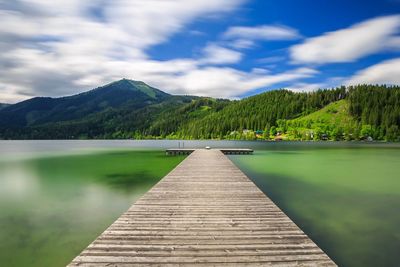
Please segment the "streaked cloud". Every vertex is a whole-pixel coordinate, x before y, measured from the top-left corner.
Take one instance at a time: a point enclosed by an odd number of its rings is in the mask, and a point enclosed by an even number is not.
[[[233,50],[214,44],[210,44],[204,48],[204,56],[200,61],[200,63],[205,64],[230,64],[237,63],[241,60],[242,56],[242,53]]]
[[[232,47],[238,49],[247,49],[253,47],[255,44],[256,43],[252,40],[244,39],[235,39],[237,40],[233,40],[228,44]]]
[[[396,59],[387,60],[371,66],[358,72],[352,77],[348,80],[346,82],[347,85],[368,84],[377,84],[400,85],[400,58],[394,58]]]
[[[400,15],[394,15],[375,18],[354,25],[348,28],[326,33],[320,36],[306,39],[303,43],[291,47],[290,52],[291,57],[294,63],[311,63],[320,64],[344,62],[351,62],[363,57],[376,53],[395,48],[396,43],[399,44]]]
[[[315,91],[320,89],[324,89],[326,88],[326,84],[324,83],[294,83],[293,85],[286,87],[285,88],[285,89],[290,90],[294,92],[310,92]]]
[[[231,27],[223,34],[224,38],[228,39],[232,39],[257,40],[291,40],[300,38],[300,35],[297,30],[286,26],[262,25],[252,27],[242,26],[237,26]]]
[[[321,89],[325,89],[336,88],[341,86],[345,84],[345,81],[349,78],[345,77],[338,76],[334,77],[330,77],[323,79],[319,79],[319,81],[315,82],[297,82],[293,83],[289,86],[285,87],[287,89],[296,92],[310,92],[315,91]]]
[[[141,48],[145,48],[148,46],[157,44],[165,41],[173,34],[183,29],[184,26],[196,19],[212,16],[232,11],[246,1],[242,0],[216,0],[212,1],[196,0],[186,1],[188,0],[150,0],[142,1],[120,0],[113,0],[105,10],[105,15],[109,24],[116,25],[124,31],[130,34],[132,44],[136,44]]]
[[[121,78],[140,80],[172,93],[203,95],[229,98],[248,94],[262,88],[269,89],[286,84],[294,90],[312,90],[318,85],[330,85],[324,81],[318,81],[319,70],[315,69],[316,64],[353,61],[375,53],[399,51],[400,44],[399,27],[399,15],[380,17],[362,22],[349,27],[304,40],[299,30],[269,21],[266,17],[262,16],[256,22],[242,15],[241,9],[248,0],[215,0],[211,1],[197,0],[94,0],[90,1],[70,0],[47,1],[43,0],[24,0],[0,1],[0,102],[15,102],[34,96],[59,96],[75,94]],[[379,63],[374,59],[376,65],[356,73],[352,81],[381,81],[394,82],[397,72],[389,69],[399,67],[389,61]],[[166,54],[158,58],[152,51],[169,44]],[[300,43],[289,48],[287,41]],[[243,21],[257,26],[240,26]],[[306,82],[309,77],[314,83]],[[291,64],[290,59],[299,65]]]
[[[195,0],[191,1],[181,0],[154,0],[138,1],[116,0],[109,2],[101,0],[88,1],[68,0],[53,1],[33,0],[20,0],[0,4],[0,48],[2,52],[0,56],[0,101],[13,102],[35,95],[61,96],[76,93],[122,77],[134,78],[150,82],[153,75],[172,75],[195,68],[199,63],[191,59],[179,59],[160,61],[150,59],[146,52],[149,47],[165,42],[174,34],[183,30],[186,25],[198,19],[213,19],[234,10],[244,3],[244,0],[221,0],[209,1]],[[220,56],[219,60],[231,60],[239,54],[225,50],[208,49],[210,53]]]
[[[301,68],[279,73],[270,73],[267,71],[260,71],[260,69],[254,69],[250,72],[246,72],[226,67],[207,67],[200,69],[195,69],[181,74],[174,77],[169,76],[156,79],[153,85],[168,89],[170,92],[179,94],[186,93],[197,95],[205,95],[215,97],[219,97],[230,98],[238,96],[250,91],[283,82],[293,81],[299,79],[312,77],[319,72],[309,68]]]
[[[222,35],[225,40],[230,40],[230,45],[235,48],[240,49],[244,49],[253,47],[257,41],[268,41],[289,40],[293,40],[298,39],[301,37],[297,30],[286,26],[276,25],[260,25],[251,27],[247,26],[235,26],[228,28],[226,32]]]
[[[74,0],[49,1],[35,0],[9,2],[1,12],[2,20],[0,27],[1,47],[3,52],[0,56],[0,64],[7,67],[0,69],[0,101],[13,102],[37,95],[56,96],[69,95],[101,85],[120,78],[129,78],[144,81],[172,93],[207,95],[218,97],[233,97],[248,91],[282,82],[313,76],[315,72],[308,69],[301,68],[273,74],[256,68],[252,71],[242,71],[227,66],[241,61],[243,54],[220,44],[211,42],[203,48],[200,58],[179,58],[168,60],[152,60],[147,53],[148,48],[167,41],[172,35],[183,30],[188,24],[198,19],[214,19],[239,7],[245,0],[216,0],[212,1],[160,0],[135,1],[117,0],[110,2],[99,0],[89,2]],[[263,25],[255,28],[243,27],[234,27],[227,30],[226,38],[246,38],[250,41],[264,39],[286,39],[297,38],[297,31],[286,27]]]

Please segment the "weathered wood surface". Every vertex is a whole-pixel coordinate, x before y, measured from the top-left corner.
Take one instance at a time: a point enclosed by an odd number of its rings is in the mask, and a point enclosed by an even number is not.
[[[217,148],[214,150],[220,150],[222,153],[227,154],[251,154],[253,153],[253,149],[245,148]],[[166,154],[169,155],[189,154],[190,154],[196,149],[190,148],[169,148],[171,149],[166,149]]]
[[[170,149],[166,149],[166,155],[174,155],[187,154],[191,154],[195,149],[176,148],[172,148]]]
[[[253,153],[253,149],[245,148],[223,148],[219,149],[222,153],[227,154],[251,154]]]
[[[219,150],[196,150],[140,199],[78,256],[68,266],[240,266],[336,266],[324,252],[311,240]]]

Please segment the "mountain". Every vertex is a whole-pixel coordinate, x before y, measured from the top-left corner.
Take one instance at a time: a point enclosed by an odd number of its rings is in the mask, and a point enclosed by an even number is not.
[[[103,111],[112,108],[125,108],[138,109],[151,104],[159,103],[171,97],[170,95],[152,87],[142,82],[123,79],[122,80],[114,82],[87,92],[71,96],[58,98],[42,97],[37,97],[3,108],[0,113],[0,126],[19,127],[30,126],[53,122],[67,121],[76,119],[80,119],[91,114]]]
[[[204,97],[171,95],[149,86],[142,82],[123,79],[81,94],[60,98],[39,97],[8,106],[0,110],[0,139],[92,139],[139,138],[224,139],[269,140],[273,139],[296,140],[354,140],[371,139],[393,141],[399,140],[400,132],[400,87],[394,86],[361,85],[352,87],[343,87],[306,93],[297,93],[286,90],[276,90],[234,101]]]
[[[0,112],[0,139],[56,139],[91,138],[129,138],[135,133],[140,136],[149,132],[162,132],[155,129],[159,126],[168,127],[172,130],[176,129],[176,123],[166,125],[163,118],[175,119],[181,121],[187,120],[185,113],[192,105],[194,109],[203,109],[206,101],[209,105],[207,111],[194,113],[194,117],[201,117],[214,110],[211,106],[217,106],[221,102],[225,103],[230,101],[192,96],[179,96],[171,95],[150,86],[142,82],[123,79],[80,94],[59,98],[37,97],[3,108]],[[184,111],[178,112],[184,107]],[[167,132],[163,128],[162,133]]]

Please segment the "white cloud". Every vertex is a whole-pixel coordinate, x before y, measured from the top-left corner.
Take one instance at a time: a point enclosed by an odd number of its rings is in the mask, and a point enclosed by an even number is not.
[[[241,60],[242,56],[242,53],[226,48],[219,46],[215,44],[210,44],[204,48],[204,56],[200,61],[200,63],[207,64],[228,64],[237,63]]]
[[[169,92],[178,94],[187,93],[195,95],[199,95],[217,97],[232,98],[253,90],[268,87],[278,83],[291,81],[314,76],[318,71],[307,68],[300,68],[281,73],[270,73],[264,72],[260,73],[259,69],[255,69],[251,72],[245,72],[230,68],[205,67],[207,68],[196,69],[174,76],[159,76],[152,84],[161,88],[166,88]]]
[[[223,14],[237,8],[244,0],[221,0],[207,1],[165,0],[129,1],[117,0],[110,2],[99,0],[90,1],[62,0],[56,2],[41,0],[8,2],[7,11],[2,11],[2,21],[7,22],[0,24],[0,47],[3,51],[0,55],[0,102],[14,102],[36,95],[57,96],[74,94],[122,78],[141,80],[172,93],[215,96],[231,98],[249,91],[283,82],[294,81],[315,75],[316,71],[304,67],[280,73],[272,73],[266,70],[256,69],[247,72],[215,65],[238,63],[242,57],[242,53],[211,43],[204,48],[202,57],[198,59],[184,58],[162,61],[150,59],[146,52],[148,48],[165,41],[175,33],[183,30],[186,25],[196,19]],[[243,35],[252,40],[262,38],[290,38],[287,34],[270,29],[271,36],[267,37],[261,33],[261,37],[252,36],[248,33]],[[93,7],[102,9],[93,11]]]
[[[143,80],[160,75],[175,75],[180,72],[189,71],[197,66],[199,62],[189,59],[181,59],[165,61],[157,61],[149,59],[146,51],[149,47],[162,43],[191,22],[197,19],[220,15],[232,11],[246,0],[219,0],[209,1],[195,0],[191,1],[181,0],[155,0],[137,1],[117,0],[110,2],[102,0],[87,1],[71,0],[50,1],[42,0],[21,0],[4,3],[0,8],[0,50],[0,101],[14,102],[30,95],[42,95],[57,96],[76,93],[99,85],[117,78],[132,77]],[[98,8],[94,13],[93,8]]]
[[[262,68],[253,68],[252,71],[252,73],[261,74],[267,74],[272,72],[268,69]]]
[[[351,62],[368,55],[383,51],[387,49],[394,48],[394,45],[399,43],[397,34],[399,33],[400,27],[400,15],[393,15],[368,20],[345,29],[326,33],[324,35],[307,39],[304,43],[292,46],[290,52],[293,62],[298,63],[315,63],[319,64],[341,62]]]
[[[285,87],[285,89],[290,90],[294,92],[310,92],[315,91],[319,89],[324,89],[326,88],[326,84],[322,83],[296,83],[288,87]]]
[[[234,40],[229,43],[230,46],[237,49],[247,49],[253,47],[255,44],[253,40],[241,39],[236,39],[238,40]]]
[[[216,0],[212,1],[196,0],[186,1],[188,0],[148,0],[144,1],[120,0],[114,0],[110,6],[105,11],[107,19],[111,24],[118,25],[125,31],[129,33],[132,38],[132,45],[136,44],[142,46],[139,48],[145,48],[148,46],[160,43],[164,41],[174,33],[178,32],[187,24],[197,18],[217,13],[219,14],[231,11],[245,1],[241,0]]]
[[[8,91],[2,90],[0,90],[0,103],[13,103],[17,101],[21,101],[25,100],[25,99],[30,96],[23,95],[18,92],[15,92],[15,87],[14,90],[6,90]],[[0,84],[0,88],[4,88],[4,85]],[[3,91],[5,92],[3,93],[2,91]]]
[[[340,86],[343,85],[346,79],[345,77],[331,77],[329,78],[320,82],[298,82],[284,88],[296,92],[310,92],[315,91],[320,89],[324,89],[335,88]]]
[[[400,85],[400,58],[394,58],[396,59],[387,60],[369,67],[365,69],[358,72],[346,82],[347,85],[368,84],[377,84]]]
[[[257,26],[251,27],[240,26],[230,27],[222,36],[227,39],[250,40],[291,40],[300,38],[299,33],[295,29],[284,26],[264,25]]]
[[[223,39],[227,41],[228,45],[234,48],[239,49],[246,49],[254,47],[256,45],[256,41],[266,41],[289,40],[293,40],[301,38],[301,36],[296,29],[291,28],[286,26],[268,25],[260,25],[251,27],[247,26],[236,26],[228,28],[222,36]]]

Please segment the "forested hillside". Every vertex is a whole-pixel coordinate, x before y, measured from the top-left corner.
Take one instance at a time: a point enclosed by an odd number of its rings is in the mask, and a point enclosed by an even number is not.
[[[206,139],[210,138],[235,139],[296,140],[379,140],[395,141],[399,140],[400,110],[400,87],[394,87],[367,85],[343,87],[330,90],[321,90],[309,93],[296,93],[285,90],[271,91],[235,102],[219,112],[211,114],[203,119],[192,121],[182,126],[177,135],[182,138]]]
[[[242,136],[243,130],[262,131],[270,131],[271,127],[277,126],[278,120],[295,118],[304,115],[308,114],[321,108],[332,102],[337,101],[346,97],[346,90],[344,87],[332,90],[323,90],[311,93],[296,93],[286,90],[280,90],[263,93],[240,101],[236,101],[219,112],[214,113],[200,120],[193,121],[181,127],[179,133],[184,137],[201,138],[229,138],[230,135],[233,138],[250,138],[247,136]],[[250,132],[245,131],[246,134]]]
[[[12,105],[8,106],[1,110],[0,115],[0,127],[23,127],[81,119],[92,114],[115,108],[128,108],[134,110],[142,108],[149,105],[159,103],[171,97],[171,96],[155,88],[149,86],[142,82],[123,79],[92,90],[87,92],[71,96],[58,98],[42,97],[37,97]]]
[[[183,96],[172,96],[141,82],[122,80],[85,93],[65,98],[36,98],[3,108],[0,112],[0,139],[102,139],[129,138],[140,139],[144,138],[195,139],[298,140],[377,140],[398,141],[400,133],[400,87],[365,85],[324,90],[306,93],[297,93],[286,90],[274,90],[240,100],[232,101],[205,97]]]

